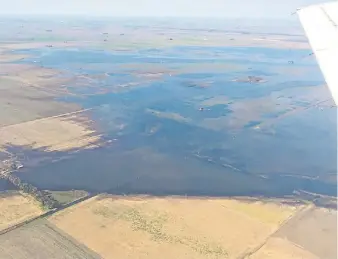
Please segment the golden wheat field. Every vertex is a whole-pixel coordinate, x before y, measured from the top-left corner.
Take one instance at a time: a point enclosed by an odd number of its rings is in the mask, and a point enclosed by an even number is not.
[[[262,243],[288,218],[298,210],[299,206],[287,206],[277,202],[239,201],[235,200],[211,198],[182,198],[178,197],[154,198],[142,197],[136,198],[101,195],[90,199],[76,206],[57,213],[48,220],[74,238],[105,258],[237,258],[248,253]]]
[[[9,192],[7,193],[0,193],[0,230],[2,230],[16,224],[21,222],[39,215],[43,213],[43,210],[40,208],[38,203],[34,199],[27,195],[23,195],[18,192]]]

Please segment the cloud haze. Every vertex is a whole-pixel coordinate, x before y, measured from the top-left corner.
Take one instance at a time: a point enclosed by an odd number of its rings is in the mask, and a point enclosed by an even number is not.
[[[154,16],[205,17],[240,18],[244,17],[253,18],[288,18],[296,8],[317,3],[328,2],[324,0],[236,0],[173,0],[168,1],[158,0],[65,0],[0,0],[0,14],[78,14],[100,16]]]

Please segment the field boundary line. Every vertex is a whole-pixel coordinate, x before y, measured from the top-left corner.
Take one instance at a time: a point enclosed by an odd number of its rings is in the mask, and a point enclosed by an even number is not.
[[[62,206],[59,208],[54,209],[46,211],[46,212],[39,215],[26,220],[20,222],[14,225],[8,227],[2,230],[0,230],[0,235],[2,235],[14,230],[18,228],[26,225],[36,220],[42,219],[52,215],[55,213],[63,210],[87,200],[97,195],[97,193],[93,193],[89,195],[75,200]]]
[[[0,130],[1,130],[12,127],[24,124],[38,122],[38,121],[42,121],[50,119],[62,117],[66,116],[80,113],[92,110],[93,110],[97,107],[93,107],[91,108],[81,109],[76,111],[65,113],[57,115],[45,117],[37,119],[27,121],[14,124],[9,125],[1,127],[0,126]]]
[[[249,259],[250,257],[251,256],[257,252],[268,242],[270,238],[274,235],[284,226],[289,222],[296,217],[306,213],[314,208],[314,205],[312,204],[305,206],[297,211],[282,222],[275,231],[274,231],[269,235],[266,238],[262,243],[258,245],[253,249],[252,250],[247,252],[242,255],[241,255],[236,259]]]
[[[54,224],[46,220],[44,224],[45,226],[46,227],[56,234],[62,237],[62,239],[65,239],[74,246],[81,251],[86,254],[91,256],[91,258],[102,258],[99,254],[94,251],[81,242],[77,240],[67,233],[61,229],[59,228]]]

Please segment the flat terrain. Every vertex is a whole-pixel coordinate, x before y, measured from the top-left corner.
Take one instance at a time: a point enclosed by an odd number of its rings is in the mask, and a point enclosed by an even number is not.
[[[38,203],[32,198],[28,196],[24,196],[17,192],[8,192],[0,193],[0,231],[13,225],[17,224],[26,220],[37,216],[43,213],[43,210],[40,208]]]
[[[296,205],[292,206],[273,202],[264,202],[245,200],[241,201],[222,199],[203,199],[170,197],[164,198],[137,197],[133,198],[101,195],[53,215],[49,221],[105,258],[188,258],[238,258],[244,256],[266,241],[269,235],[276,231],[282,223],[298,211],[301,207]]]
[[[83,46],[98,46],[105,49],[136,49],[161,46],[169,47],[174,45],[189,46],[253,46],[277,48],[289,48],[308,49],[309,45],[302,34],[301,26],[295,22],[290,24],[285,21],[276,21],[242,20],[180,19],[173,21],[165,18],[155,19],[116,19],[101,19],[93,21],[70,19],[63,17],[57,18],[53,21],[47,20],[34,20],[22,18],[22,20],[10,19],[0,24],[0,40],[9,41],[7,45],[2,47],[3,51],[23,48],[40,48],[49,45],[56,47]],[[24,45],[17,42],[26,43]]]
[[[288,25],[264,22],[224,21],[183,20],[178,21],[133,19],[123,20],[88,20],[84,19],[26,20],[22,17],[0,23],[0,170],[11,158],[24,166],[20,170],[13,164],[13,175],[41,190],[47,190],[61,205],[60,210],[51,211],[36,219],[0,235],[0,259],[60,258],[157,259],[222,259],[332,259],[337,257],[337,211],[313,206],[334,207],[336,192],[336,139],[337,113],[302,30]],[[0,231],[43,214],[37,201],[13,191],[0,194]],[[0,180],[0,191],[16,189],[8,182]]]
[[[269,239],[267,243],[254,254],[248,258],[252,259],[281,259],[285,258],[300,259],[306,258],[307,259],[333,259],[337,258],[337,211],[335,210],[312,207],[308,207],[308,208],[300,212],[284,225],[273,235]]]
[[[58,102],[55,100],[61,93],[65,94],[65,90],[60,86],[65,79],[60,79],[58,71],[55,71],[51,69],[42,68],[38,66],[33,66],[21,64],[12,64],[7,63],[1,64],[0,89],[0,126],[6,126],[20,123],[28,121],[75,111],[80,109],[77,105]]]
[[[46,68],[38,65],[32,65],[13,63],[1,63],[0,88],[0,150],[5,150],[9,146],[19,146],[36,149],[43,149],[47,151],[64,151],[76,148],[85,148],[90,146],[99,139],[93,130],[89,129],[90,123],[82,111],[80,106],[75,104],[57,101],[58,96],[69,95],[64,84],[71,81],[72,77],[66,75],[58,70]],[[7,54],[5,55],[8,59],[11,55],[15,58],[16,54]]]
[[[302,247],[318,257],[318,258],[333,259],[337,258],[337,212],[336,210],[321,208],[312,208],[299,214],[282,227],[274,236],[278,238],[285,239],[300,247]]]
[[[48,151],[65,151],[73,149],[93,147],[94,143],[99,140],[99,136],[97,136],[93,130],[88,129],[89,121],[77,114],[72,113],[64,115],[34,120],[0,128],[0,148],[4,148],[7,146],[19,146],[28,147],[34,149],[42,149]]]
[[[84,191],[78,190],[73,190],[69,191],[49,191],[55,200],[56,199],[60,204],[64,205],[74,201],[85,197],[89,195],[89,193]]]
[[[264,246],[257,252],[248,258],[251,259],[287,259],[285,258],[292,259],[318,259],[320,258],[316,256],[298,245],[291,242],[286,239],[280,238],[270,238]],[[323,259],[326,257],[322,257]]]
[[[90,259],[101,258],[84,246],[76,242],[65,234],[63,234],[53,226],[43,220],[38,220],[19,228],[0,236],[0,258],[5,259],[9,259],[13,258],[18,259],[44,258],[57,259]]]
[[[249,198],[227,199],[223,198],[165,197],[136,196],[132,197],[101,194],[78,204],[57,212],[45,219],[39,219],[0,235],[0,258],[16,258],[20,259],[39,258],[175,258],[225,258],[248,259],[335,259],[337,252],[336,247],[337,237],[335,229],[337,214],[336,210],[325,209],[290,201],[276,200],[260,200]],[[27,204],[16,202],[12,201],[12,214],[22,212]],[[1,212],[6,211],[8,219],[9,212],[3,207],[5,203],[1,200]],[[0,218],[2,223],[4,217],[2,213]],[[26,213],[34,213],[27,209]]]

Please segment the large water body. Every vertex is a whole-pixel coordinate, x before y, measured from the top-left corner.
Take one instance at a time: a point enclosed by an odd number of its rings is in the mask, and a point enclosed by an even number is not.
[[[283,197],[294,194],[295,189],[329,195],[336,195],[336,180],[331,180],[337,171],[337,131],[336,127],[337,117],[336,109],[328,105],[313,105],[317,103],[328,103],[326,89],[322,86],[324,82],[315,60],[308,56],[310,51],[249,47],[175,47],[171,48],[157,48],[119,52],[76,48],[67,50],[48,48],[29,52],[34,55],[28,62],[36,62],[46,67],[55,68],[74,75],[84,74],[88,75],[105,74],[104,79],[93,80],[90,85],[78,83],[67,87],[75,95],[59,97],[58,101],[73,102],[85,108],[95,108],[87,115],[92,119],[105,140],[113,140],[111,144],[98,149],[81,151],[74,154],[58,153],[42,154],[47,156],[64,158],[51,163],[42,163],[25,169],[20,177],[42,189],[58,190],[83,189],[88,191],[121,194],[184,195],[211,196],[254,195],[274,197]],[[166,71],[158,80],[145,80],[139,77],[139,71],[152,72],[152,66]],[[267,82],[255,83],[237,82],[233,79],[249,76],[260,76]],[[206,101],[220,96],[226,98],[227,102],[208,105],[203,111],[199,110]],[[121,88],[117,91],[109,91],[112,87],[135,83],[137,87]]]

